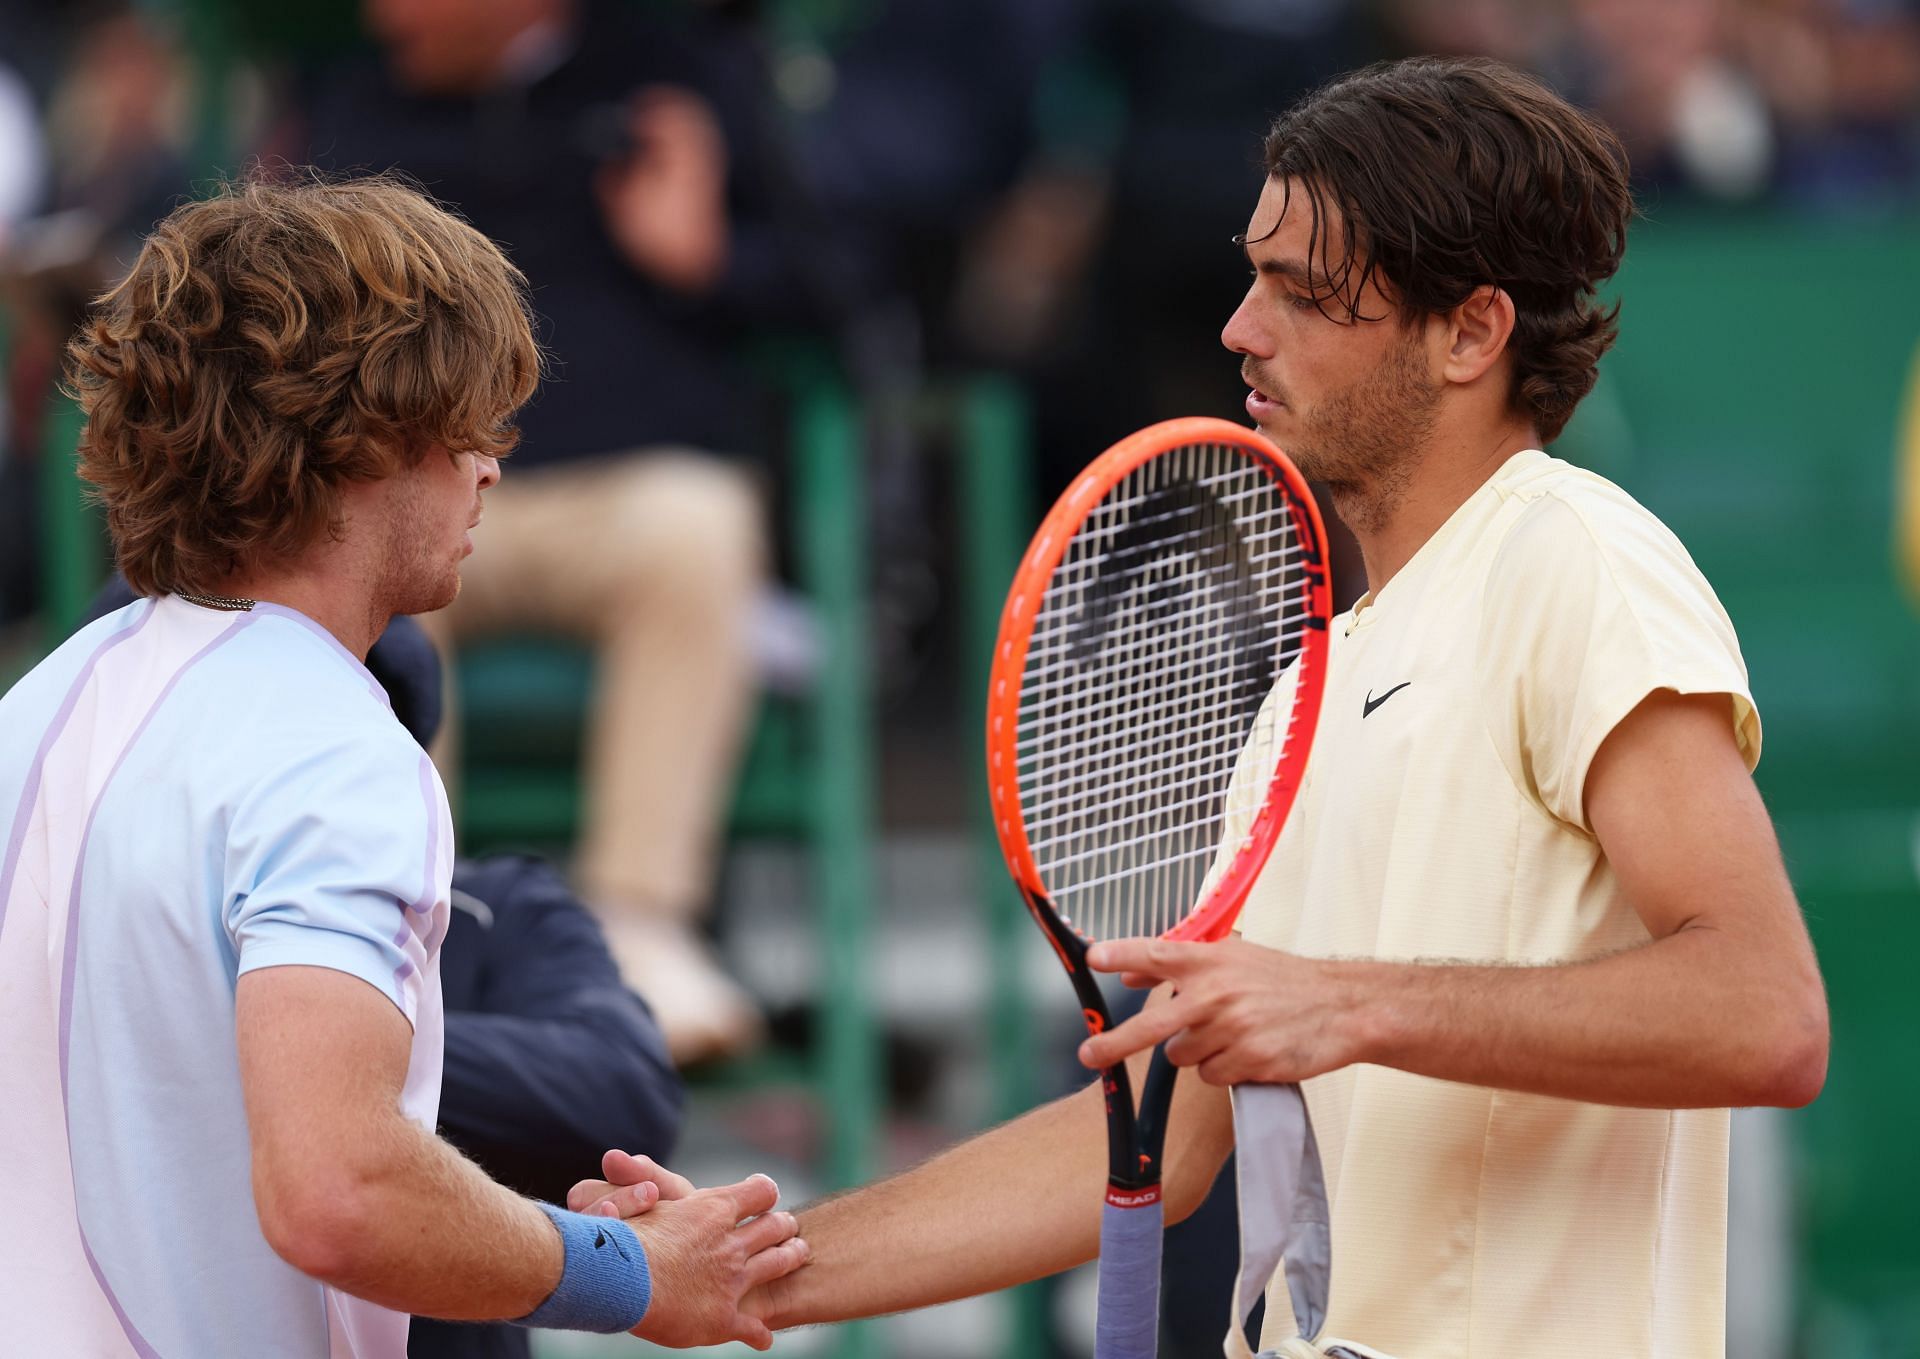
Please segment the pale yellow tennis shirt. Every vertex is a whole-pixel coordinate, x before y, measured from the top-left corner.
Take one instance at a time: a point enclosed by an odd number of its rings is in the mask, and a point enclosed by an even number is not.
[[[1386,587],[1334,621],[1322,719],[1301,795],[1241,918],[1247,939],[1304,955],[1543,964],[1593,958],[1649,939],[1585,821],[1582,787],[1601,741],[1644,698],[1657,690],[1726,694],[1729,724],[1750,767],[1760,754],[1760,726],[1733,628],[1712,590],[1675,536],[1616,485],[1537,451],[1516,454],[1448,520]],[[1363,1065],[1306,1083],[1331,1205],[1332,1269],[1328,1319],[1321,1340],[1399,1359],[1713,1359],[1723,1353],[1728,1113],[1614,1108],[1456,1084]],[[1275,1278],[1263,1344],[1293,1333],[1285,1283]]]

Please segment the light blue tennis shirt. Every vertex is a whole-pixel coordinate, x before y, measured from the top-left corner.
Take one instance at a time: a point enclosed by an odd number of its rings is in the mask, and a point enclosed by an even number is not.
[[[266,1244],[256,1215],[234,1026],[237,977],[255,969],[294,964],[347,972],[388,997],[414,1028],[405,1113],[431,1130],[439,1097],[443,1032],[437,956],[447,920],[453,842],[445,795],[429,759],[395,719],[371,674],[322,627],[275,604],[226,613],[165,597],[140,601],[82,630],[0,700],[0,1149],[0,1349],[10,1354],[254,1359],[264,1355],[402,1359],[408,1318],[327,1287],[287,1266]]]

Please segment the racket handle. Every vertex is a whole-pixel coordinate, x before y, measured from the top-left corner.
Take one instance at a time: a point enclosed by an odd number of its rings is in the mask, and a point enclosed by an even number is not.
[[[1159,1300],[1164,1211],[1156,1185],[1149,1201],[1133,1206],[1120,1206],[1109,1199],[1103,1211],[1096,1323],[1095,1359],[1154,1359],[1157,1354]]]

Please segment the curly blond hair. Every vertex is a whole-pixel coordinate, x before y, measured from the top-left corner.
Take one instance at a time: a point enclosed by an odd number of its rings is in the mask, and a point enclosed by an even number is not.
[[[435,450],[504,456],[518,438],[510,418],[535,390],[541,366],[522,275],[487,238],[396,179],[386,176],[333,182],[248,180],[175,210],[153,230],[126,279],[101,298],[69,348],[68,387],[86,415],[78,471],[104,506],[119,567],[142,594],[206,590],[235,573],[295,557],[326,533],[340,534],[342,486],[387,477]]]

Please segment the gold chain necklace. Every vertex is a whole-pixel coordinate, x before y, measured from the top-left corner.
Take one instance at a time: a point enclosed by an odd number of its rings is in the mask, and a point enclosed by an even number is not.
[[[255,607],[256,601],[252,599],[190,593],[185,591],[174,591],[176,597],[190,603],[211,609],[225,611],[250,611]]]

